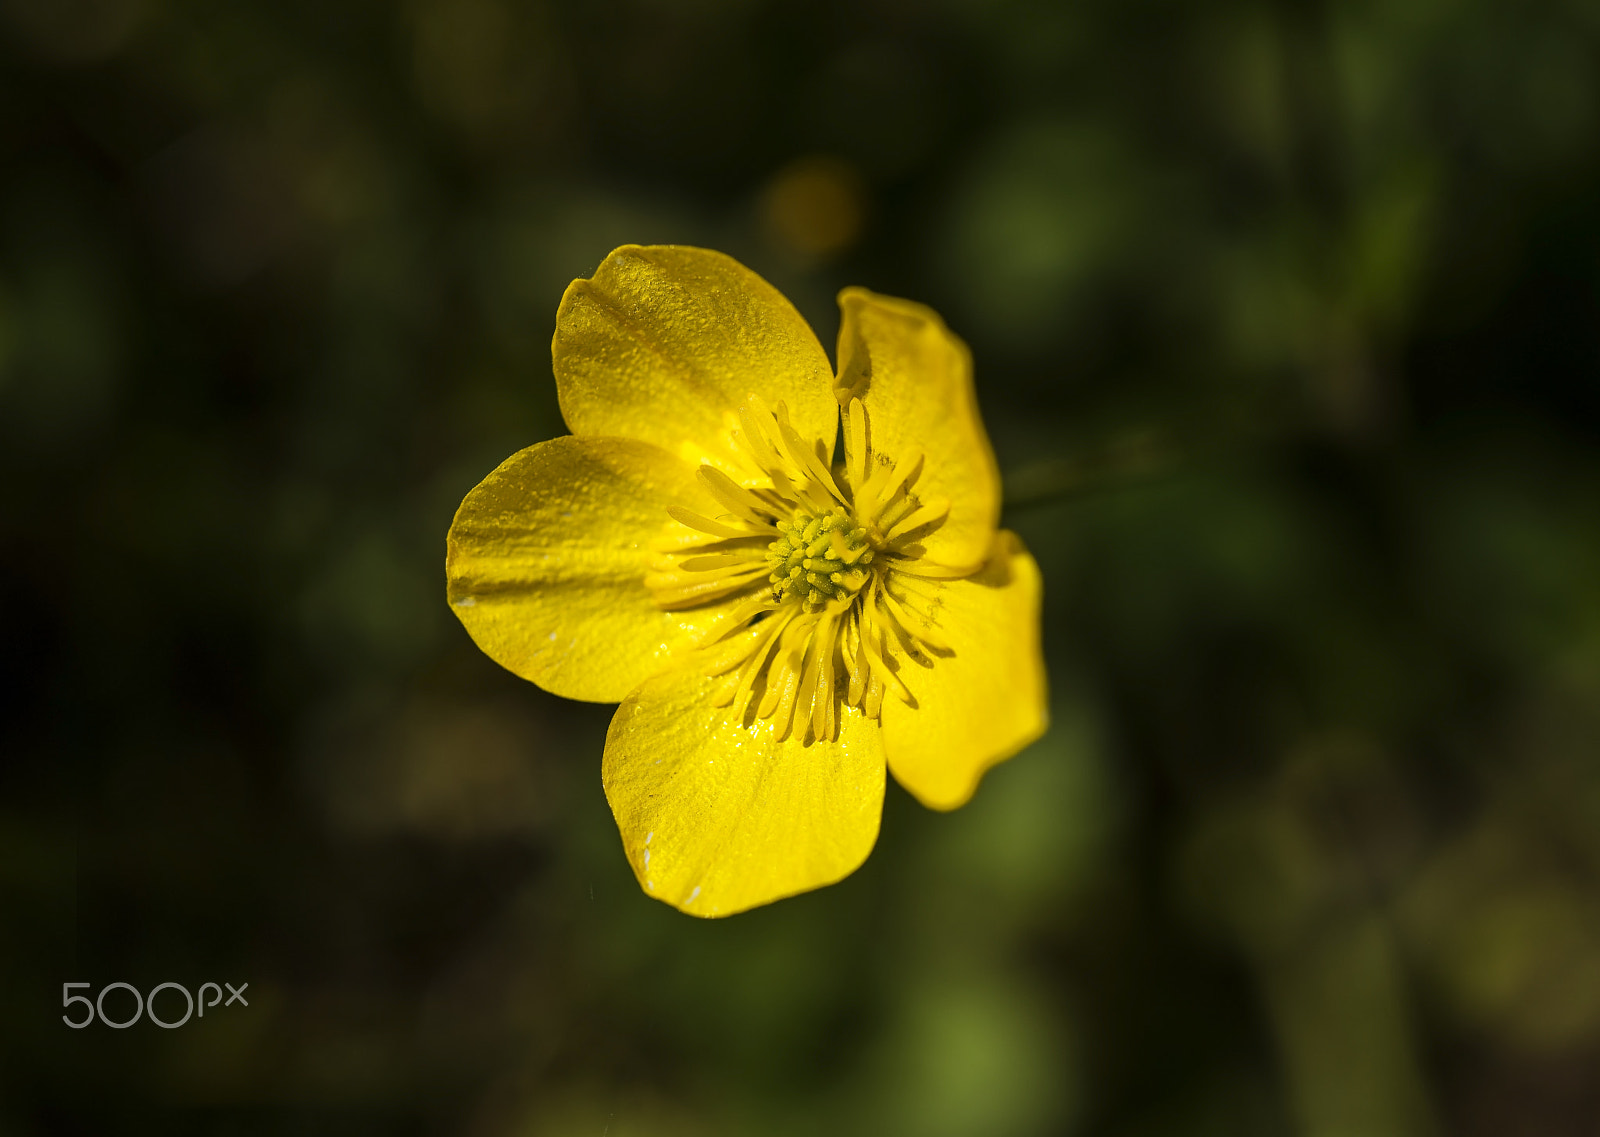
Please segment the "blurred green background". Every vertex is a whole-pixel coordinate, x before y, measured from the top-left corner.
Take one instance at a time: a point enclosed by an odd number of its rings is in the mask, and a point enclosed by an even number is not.
[[[1076,0],[548,0],[0,0],[0,1020],[0,1134],[888,1135],[1162,1137],[1595,1137],[1600,1127],[1600,5],[1591,0]],[[980,397],[1008,483],[1007,516],[1043,564],[1055,726],[952,816],[927,813],[891,785],[878,851],[844,884],[725,921],[696,922],[644,897],[627,869],[597,776],[609,708],[561,702],[480,655],[444,605],[443,535],[462,494],[513,450],[561,432],[547,350],[560,291],[621,242],[698,243],[731,252],[788,292],[832,349],[835,289],[852,282],[933,304],[975,349]],[[63,1027],[60,984],[248,982],[249,1001],[172,1030]]]

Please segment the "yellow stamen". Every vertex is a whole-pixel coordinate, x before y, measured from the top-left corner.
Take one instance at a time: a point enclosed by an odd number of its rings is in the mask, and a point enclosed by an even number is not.
[[[888,690],[909,703],[913,698],[898,673],[907,658],[930,664],[929,652],[948,652],[936,624],[938,580],[955,574],[950,567],[924,564],[913,541],[944,522],[949,503],[921,497],[915,490],[923,468],[922,455],[873,453],[869,417],[858,399],[843,410],[845,449],[839,467],[827,468],[825,444],[799,436],[781,403],[773,411],[754,402],[740,410],[735,438],[741,452],[742,481],[709,464],[696,471],[701,486],[727,512],[715,518],[674,505],[667,512],[678,525],[656,539],[645,581],[660,608],[670,610],[728,601],[730,608],[705,644],[703,664],[707,676],[722,676],[713,700],[743,721],[749,713],[772,722],[781,737],[797,736],[804,742],[838,736],[841,701],[876,719]]]

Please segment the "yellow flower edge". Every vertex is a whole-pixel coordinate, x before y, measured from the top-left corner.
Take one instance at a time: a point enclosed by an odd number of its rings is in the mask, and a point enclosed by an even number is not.
[[[725,254],[683,246],[623,246],[565,292],[551,348],[560,406],[572,433],[517,452],[466,496],[447,535],[447,599],[476,644],[505,668],[562,697],[620,703],[606,739],[601,778],[629,860],[644,892],[695,916],[725,916],[838,881],[863,863],[877,838],[887,771],[929,808],[954,809],[970,799],[985,771],[1035,740],[1047,726],[1047,688],[1040,641],[1041,574],[1016,534],[998,528],[1000,478],[974,396],[970,352],[930,308],[853,287],[842,292],[837,375],[809,327],[779,291]]]

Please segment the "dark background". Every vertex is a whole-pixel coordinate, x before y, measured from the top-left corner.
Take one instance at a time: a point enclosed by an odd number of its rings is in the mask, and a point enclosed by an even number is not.
[[[1600,1123],[1600,5],[1572,0],[768,2],[755,0],[0,0],[0,1134],[592,1135],[1594,1137]],[[1016,527],[1043,565],[1055,726],[954,815],[928,814],[892,785],[877,852],[844,884],[725,921],[697,922],[644,897],[629,874],[597,777],[608,708],[563,702],[511,677],[478,652],[444,605],[443,536],[462,494],[513,450],[561,432],[547,350],[560,291],[621,242],[703,243],[739,257],[791,295],[832,348],[835,289],[852,282],[933,304],[970,344]],[[61,983],[249,982],[248,1000],[173,1029],[62,1026]]]

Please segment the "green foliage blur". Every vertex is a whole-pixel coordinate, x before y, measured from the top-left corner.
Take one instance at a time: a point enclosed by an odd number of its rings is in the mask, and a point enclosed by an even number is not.
[[[1600,16],[1595,0],[818,0],[0,0],[0,1135],[44,1134],[804,1135],[943,1137],[1594,1137],[1600,1121]],[[736,255],[791,295],[831,346],[836,289],[853,283],[931,303],[974,348],[980,397],[1007,480],[1007,515],[1044,567],[1055,726],[953,815],[927,813],[892,785],[877,852],[844,884],[725,921],[697,922],[643,896],[628,871],[598,780],[608,708],[563,702],[511,677],[478,652],[444,605],[443,534],[464,492],[514,450],[561,432],[547,349],[561,289],[622,242],[704,244]],[[62,1026],[61,983],[249,982],[249,1001],[172,1030]]]

